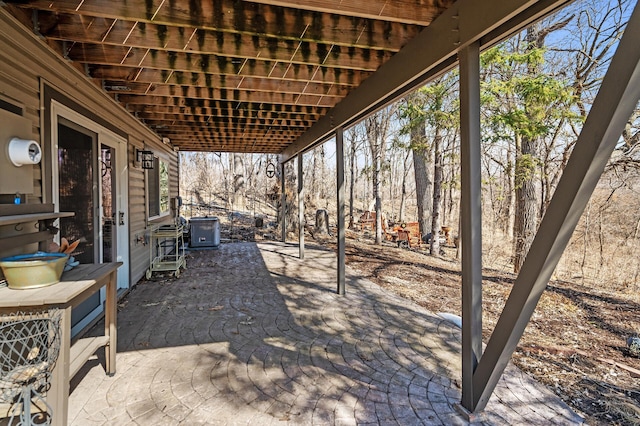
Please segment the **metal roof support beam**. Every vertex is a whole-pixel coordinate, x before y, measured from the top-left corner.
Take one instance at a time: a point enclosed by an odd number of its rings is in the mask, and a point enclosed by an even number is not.
[[[345,191],[344,168],[344,133],[343,128],[339,127],[335,131],[336,141],[336,160],[337,190],[337,293],[341,295],[345,295],[345,273],[346,249],[345,214]]]
[[[589,114],[555,192],[501,315],[473,376],[473,412],[484,409],[520,338],[597,184],[628,120],[640,100],[640,49],[636,46],[640,36],[640,5],[636,5]]]
[[[462,257],[462,406],[469,411],[473,411],[473,374],[482,355],[482,220],[481,191],[481,153],[480,120],[480,74],[479,43],[476,42],[462,49],[459,55],[460,69],[460,107],[461,139],[461,215]]]
[[[305,228],[304,196],[303,173],[303,154],[300,152],[297,156],[297,160],[298,196],[299,227],[299,257],[302,261],[304,259],[305,251],[304,252],[305,246],[304,232]]]
[[[282,161],[292,158],[316,144],[329,138],[338,127],[345,128],[423,84],[431,78],[455,65],[457,52],[465,46],[478,41],[482,49],[490,46],[570,1],[571,0],[494,0],[488,8],[486,3],[473,0],[458,0],[373,74],[321,118],[306,132],[282,153]]]
[[[282,225],[281,232],[281,241],[286,244],[286,208],[285,173],[285,162],[280,163],[281,197],[281,227]]]

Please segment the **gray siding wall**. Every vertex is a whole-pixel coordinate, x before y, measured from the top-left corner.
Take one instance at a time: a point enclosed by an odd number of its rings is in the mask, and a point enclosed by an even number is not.
[[[129,193],[130,279],[132,285],[140,279],[149,265],[150,254],[148,242],[149,228],[146,205],[145,175],[143,169],[133,166],[137,148],[146,148],[162,154],[170,163],[170,197],[178,196],[178,155],[155,134],[141,124],[125,110],[105,94],[79,71],[56,55],[53,51],[34,35],[28,32],[0,6],[0,100],[23,108],[22,116],[33,122],[32,138],[39,142],[45,152],[49,149],[46,144],[48,130],[45,123],[43,86],[47,85],[87,111],[116,128],[128,138]],[[51,203],[51,196],[46,189],[50,183],[49,169],[44,160],[39,167],[34,167],[34,194],[27,196],[27,203]],[[15,233],[14,227],[0,227],[0,237]],[[25,252],[33,251],[31,247],[18,247],[16,251]],[[172,222],[173,218],[168,216],[157,222],[162,223]]]

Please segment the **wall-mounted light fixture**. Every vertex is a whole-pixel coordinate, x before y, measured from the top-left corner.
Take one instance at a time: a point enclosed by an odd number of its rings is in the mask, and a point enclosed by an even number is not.
[[[138,163],[141,163],[143,169],[153,169],[154,165],[154,156],[152,151],[144,150],[140,150],[136,149],[136,159]]]

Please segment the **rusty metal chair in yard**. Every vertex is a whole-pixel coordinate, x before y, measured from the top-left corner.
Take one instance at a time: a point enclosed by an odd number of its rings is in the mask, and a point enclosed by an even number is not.
[[[422,236],[419,230],[419,222],[407,222],[393,229],[398,233],[397,240],[398,247],[411,248],[420,248],[422,244]]]
[[[368,230],[374,231],[375,229],[375,216],[376,216],[375,212],[373,212],[365,211],[360,217],[358,222],[361,230],[365,230],[370,229]]]

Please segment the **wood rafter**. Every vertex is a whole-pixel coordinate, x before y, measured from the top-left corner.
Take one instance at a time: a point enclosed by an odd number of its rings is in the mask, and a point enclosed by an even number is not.
[[[287,131],[291,134],[298,134],[306,128],[301,125],[297,125],[288,120],[284,123],[280,120],[265,120],[261,121],[251,120],[231,120],[223,121],[219,118],[205,117],[197,117],[199,120],[185,120],[183,116],[177,115],[171,116],[167,115],[160,117],[154,114],[141,114],[139,113],[135,116],[142,120],[154,129],[164,128],[166,122],[172,122],[171,129],[174,130],[179,127],[182,130],[211,128],[232,130],[237,127],[242,126],[245,130],[252,129],[256,129],[279,128],[283,132]]]
[[[232,90],[236,89],[258,91],[292,93],[301,93],[328,96],[342,97],[354,86],[334,83],[321,83],[281,79],[269,77],[251,77],[232,75],[225,76],[195,72],[188,73],[171,71],[109,65],[109,66],[92,65],[87,71],[90,77],[101,80],[121,81],[122,86],[128,86],[129,82],[152,84],[187,85],[194,87],[213,87],[214,82],[219,83],[214,87]]]
[[[421,30],[419,25],[350,16],[338,10],[334,13],[320,12],[267,5],[244,1],[223,0],[214,2],[204,1],[181,2],[156,0],[117,0],[113,1],[89,0],[85,1],[71,0],[56,1],[40,0],[17,1],[20,7],[62,13],[163,25],[173,25],[182,27],[187,38],[191,35],[186,29],[211,30],[231,34],[241,34],[272,37],[284,40],[316,42],[320,40],[330,44],[368,48],[397,50]]]
[[[288,93],[260,92],[254,92],[246,90],[238,90],[218,89],[187,86],[161,85],[145,84],[141,83],[137,84],[129,84],[124,92],[121,90],[118,82],[106,81],[104,87],[107,92],[112,93],[124,93],[131,96],[137,95],[143,97],[150,95],[157,97],[169,97],[173,99],[177,97],[196,99],[225,99],[229,97],[238,102],[248,102],[280,104],[289,104],[331,107],[340,99],[335,97]]]
[[[339,45],[305,41],[295,41],[256,35],[234,34],[231,42],[225,44],[224,33],[210,30],[199,30],[186,35],[184,27],[150,24],[141,25],[137,22],[95,17],[49,13],[41,17],[40,33],[51,40],[72,40],[88,44],[123,46],[161,51],[186,52],[193,54],[226,56],[244,59],[265,57],[277,61],[305,64],[322,64],[326,66],[338,66],[342,68],[367,69],[376,64],[380,65],[391,57],[395,50],[379,49],[372,52],[370,48],[348,46],[344,48]],[[79,33],[78,28],[84,29]]]

